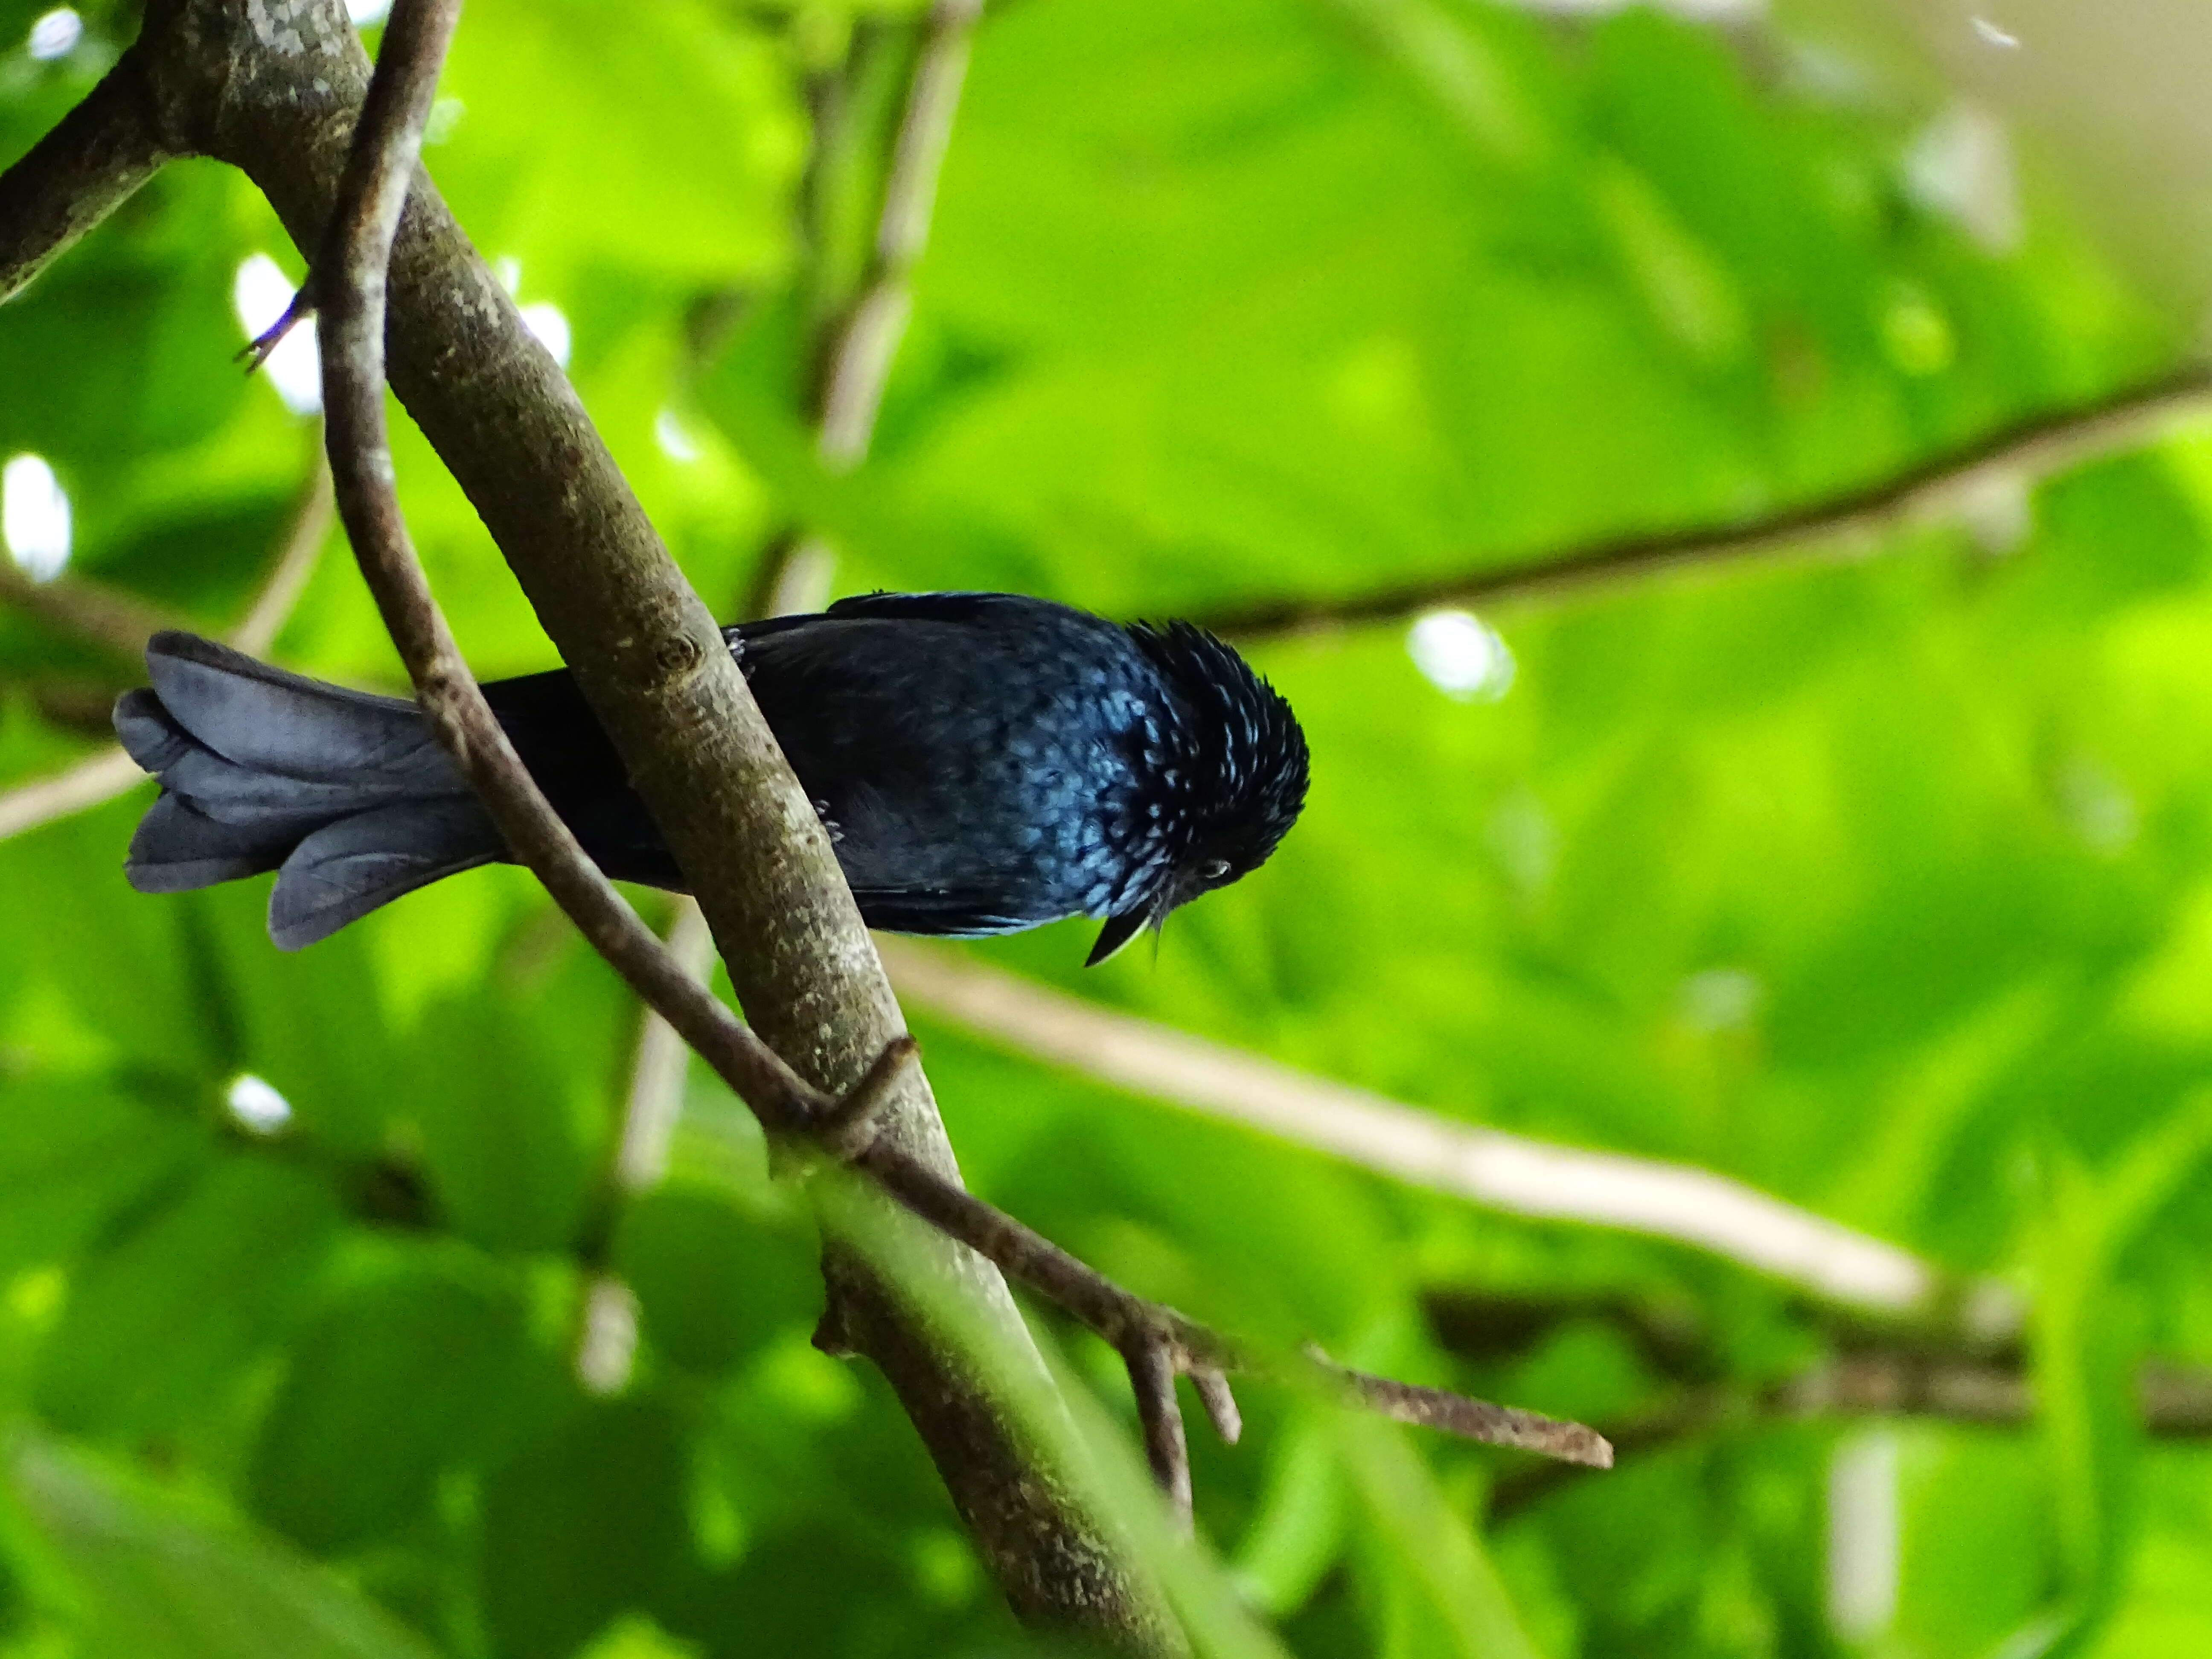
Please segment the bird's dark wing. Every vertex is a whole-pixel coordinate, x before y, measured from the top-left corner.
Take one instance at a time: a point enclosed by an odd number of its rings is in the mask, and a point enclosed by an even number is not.
[[[872,929],[918,935],[975,937],[1019,931],[1037,925],[1037,918],[1010,916],[994,908],[994,895],[978,889],[855,888],[852,891],[867,926]]]

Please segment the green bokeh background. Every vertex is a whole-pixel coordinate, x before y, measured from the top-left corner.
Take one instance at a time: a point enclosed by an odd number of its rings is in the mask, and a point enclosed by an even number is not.
[[[1176,917],[1161,948],[1083,973],[1080,927],[963,948],[1001,969],[1468,1123],[1714,1170],[2017,1293],[2036,1414],[2024,1427],[1784,1419],[1745,1407],[1614,1473],[1501,1503],[1525,1462],[1356,1424],[1255,1386],[1241,1448],[1195,1444],[1200,1528],[1285,1651],[1334,1655],[2141,1656],[2212,1650],[2212,1462],[2136,1425],[2136,1367],[2212,1362],[2212,439],[2201,431],[2075,467],[1998,514],[1898,531],[1851,561],[1762,561],[1486,613],[1516,665],[1503,696],[1455,699],[1422,677],[1400,623],[1250,646],[1305,721],[1316,761],[1307,815],[1265,872]],[[2018,237],[1995,241],[1913,186],[1911,157],[1952,94],[1907,47],[1825,15],[1553,15],[1455,0],[1007,0],[984,20],[872,459],[842,477],[813,461],[802,385],[822,319],[850,295],[880,185],[880,149],[862,142],[808,204],[809,82],[851,52],[860,131],[879,135],[913,55],[915,6],[470,0],[426,161],[477,245],[571,325],[574,383],[671,547],[710,605],[733,612],[767,549],[802,523],[836,543],[836,589],[1007,587],[1127,616],[1192,614],[1524,560],[1626,531],[1753,516],[1888,474],[2013,419],[2157,376],[2197,336],[2187,258],[2146,269],[2023,144]],[[644,1310],[637,1372],[619,1398],[591,1398],[571,1376],[579,1237],[627,1080],[636,1009],[520,873],[487,871],[422,893],[294,959],[265,941],[261,885],[142,899],[118,869],[143,793],[0,843],[0,1405],[13,1471],[0,1511],[0,1655],[994,1656],[1043,1650],[1002,1612],[908,1426],[875,1376],[813,1352],[814,1245],[740,1109],[695,1074],[668,1182],[625,1211],[612,1248]],[[1224,1325],[1556,1413],[1616,1425],[1717,1385],[1750,1396],[1828,1351],[1836,1323],[1788,1286],[1681,1246],[1486,1212],[1008,1054],[923,1014],[915,1024],[966,1174],[976,1188],[1131,1285]],[[0,453],[46,456],[75,507],[73,574],[127,588],[220,632],[246,604],[307,471],[313,430],[237,368],[233,276],[252,253],[301,263],[242,178],[179,162],[0,313]],[[467,503],[404,424],[397,464],[410,520],[460,639],[486,675],[546,666],[550,651]],[[116,660],[0,609],[0,790],[90,752],[56,696],[124,683]],[[129,8],[91,4],[75,52],[34,64],[21,46],[39,6],[0,3],[0,160],[27,149],[130,38]],[[272,653],[310,672],[396,684],[392,650],[336,541]],[[1840,1474],[1873,1463],[1896,1501],[1895,1595],[1871,1624],[1831,1606]],[[289,1137],[240,1133],[222,1103],[246,1072],[291,1103]],[[1522,1322],[1473,1343],[1435,1317],[1450,1297],[1510,1302]],[[408,1170],[435,1226],[379,1224],[378,1171]],[[1077,1373],[1127,1416],[1111,1358],[1069,1339]],[[1693,1333],[1686,1364],[1635,1340],[1652,1319]]]

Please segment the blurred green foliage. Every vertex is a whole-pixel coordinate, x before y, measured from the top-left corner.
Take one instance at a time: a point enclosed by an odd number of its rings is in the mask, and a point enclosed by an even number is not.
[[[1421,677],[1396,626],[1254,646],[1305,720],[1316,763],[1307,817],[1265,872],[1176,918],[1161,950],[1083,975],[1078,929],[974,947],[1037,979],[1462,1120],[1716,1169],[2027,1297],[2034,1423],[1846,1427],[1739,1413],[1620,1468],[1489,1510],[1525,1466],[1249,1389],[1244,1445],[1194,1444],[1200,1525],[1288,1650],[1306,1656],[2143,1656],[2212,1644],[2212,1467],[2136,1424],[2139,1363],[2212,1361],[2212,445],[2201,437],[2078,468],[1996,521],[1904,532],[1858,562],[1760,565],[1499,612],[1515,673],[1502,697],[1453,698]],[[2002,422],[2155,374],[2191,336],[2030,173],[2019,245],[1992,248],[1909,188],[1902,160],[1936,106],[1767,19],[1709,26],[1644,9],[1569,18],[1455,0],[1019,0],[984,21],[872,458],[843,477],[815,462],[805,410],[821,334],[861,269],[919,6],[470,0],[428,163],[524,304],[560,307],[579,389],[672,549],[720,610],[795,524],[836,538],[838,588],[1003,586],[1155,617],[1520,560],[1624,529],[1731,520],[1878,477]],[[295,959],[266,945],[256,887],[142,899],[118,876],[137,795],[0,843],[0,1653],[31,1656],[991,1655],[1033,1650],[1001,1611],[909,1429],[877,1378],[813,1352],[814,1246],[740,1109],[695,1074],[668,1182],[609,1223],[594,1207],[635,1040],[635,1008],[513,871],[429,890]],[[1218,1323],[1560,1414],[1621,1422],[1699,1386],[1772,1383],[1826,1339],[1790,1290],[1680,1247],[1494,1216],[1001,1054],[923,1018],[929,1067],[971,1182],[1103,1269]],[[222,629],[246,605],[304,475],[313,434],[235,365],[234,274],[256,252],[301,269],[252,189],[213,162],[177,163],[0,313],[0,453],[46,457],[75,507],[72,568]],[[404,502],[456,630],[487,674],[544,665],[549,649],[467,504],[410,428],[398,441]],[[112,657],[0,610],[0,790],[58,768],[93,740],[49,719],[57,687],[113,688]],[[0,159],[27,149],[128,40],[131,7],[84,5],[85,40],[44,64],[21,45],[42,4],[0,3]],[[334,552],[277,643],[288,664],[373,684],[397,679],[374,609]],[[1900,1530],[1871,1622],[1831,1604],[1845,1469],[1875,1448]],[[588,1272],[602,1252],[641,1306],[642,1349],[625,1393],[593,1398],[572,1364]],[[1559,1310],[1473,1352],[1425,1314],[1455,1291]],[[1604,1308],[1689,1310],[1698,1352],[1672,1371]],[[224,1103],[248,1073],[291,1105],[281,1134],[250,1130]],[[842,64],[853,138],[817,153],[809,113]],[[1111,1360],[1069,1351],[1120,1410]]]

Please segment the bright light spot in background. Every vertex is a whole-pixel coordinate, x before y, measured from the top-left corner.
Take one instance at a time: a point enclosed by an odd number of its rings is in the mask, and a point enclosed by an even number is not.
[[[1899,1493],[1899,1446],[1894,1431],[1884,1426],[1848,1435],[1838,1442],[1832,1456],[1828,1485],[1828,1604],[1832,1627],[1848,1643],[1865,1642],[1886,1633],[1895,1619],[1899,1595],[1901,1529]]]
[[[684,428],[673,410],[664,409],[656,416],[653,425],[653,434],[658,446],[665,455],[680,463],[691,463],[699,459],[702,453],[699,444]]]
[[[446,143],[465,113],[465,104],[459,97],[439,97],[433,104],[424,125],[423,142],[426,146],[437,145]]]
[[[1558,833],[1551,817],[1533,792],[1522,787],[1498,801],[1486,827],[1486,843],[1504,873],[1522,899],[1533,901],[1540,896],[1553,878],[1557,862]]]
[[[1683,1020],[1693,1029],[1707,1032],[1743,1028],[1750,1024],[1764,1000],[1764,986],[1755,975],[1741,969],[1715,968],[1691,975],[1680,986],[1680,1004]]]
[[[527,328],[545,347],[558,365],[565,368],[568,362],[571,344],[570,325],[564,313],[556,306],[547,301],[521,307],[521,319]]]
[[[271,1134],[289,1125],[294,1114],[289,1102],[269,1083],[255,1074],[242,1073],[232,1081],[226,1092],[226,1105],[232,1116],[246,1128],[262,1134]]]
[[[1986,17],[1978,15],[1972,18],[1971,26],[1975,34],[1986,44],[2002,49],[2018,49],[2021,43],[2020,38]]]
[[[51,61],[64,58],[77,46],[83,33],[83,21],[76,10],[64,6],[46,12],[33,21],[27,38],[27,51],[33,60]]]
[[[362,27],[382,21],[389,10],[390,0],[347,0],[347,10],[349,21],[356,27]]]
[[[271,353],[260,372],[270,382],[289,410],[297,416],[313,413],[321,408],[319,359],[314,321],[311,318],[297,324]],[[249,341],[258,338],[281,319],[294,296],[294,285],[269,255],[256,253],[241,264],[234,280],[233,307]]]
[[[1914,140],[1904,157],[1903,173],[1907,192],[1923,208],[1954,220],[1988,252],[2003,255],[2017,249],[2024,229],[2010,137],[2002,122],[1984,109],[1960,103],[1928,125]]]
[[[2141,824],[2134,798],[2119,778],[2087,756],[2075,756],[2059,766],[2053,784],[2060,811],[2077,834],[2094,851],[2112,855],[2124,851],[2136,839]]]
[[[71,547],[71,516],[69,499],[46,459],[33,453],[13,456],[0,471],[0,532],[15,563],[34,581],[46,581],[58,574],[67,564]]]
[[[542,301],[520,307],[520,319],[530,332],[542,343],[560,366],[565,368],[569,360],[572,337],[569,321],[556,305]],[[491,261],[491,271],[501,287],[512,297],[519,297],[522,268],[518,258],[502,254]]]
[[[1472,614],[1462,611],[1438,611],[1421,617],[1413,623],[1407,635],[1407,650],[1421,672],[1447,695],[1465,701],[1495,701],[1504,696],[1514,681],[1516,664],[1505,641]]]
[[[1970,480],[1958,492],[1954,509],[1960,522],[1983,554],[1997,559],[2018,551],[2033,532],[2035,526],[2033,498],[2027,477],[2016,471],[1997,471]]]
[[[584,1311],[583,1331],[576,1358],[577,1377],[587,1392],[605,1398],[620,1393],[631,1377],[639,1333],[639,1308],[634,1294],[620,1279],[603,1274],[592,1281]]]

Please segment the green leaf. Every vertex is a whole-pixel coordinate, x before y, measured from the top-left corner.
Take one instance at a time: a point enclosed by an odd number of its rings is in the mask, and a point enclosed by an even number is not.
[[[583,1406],[487,1477],[483,1486],[481,1587],[484,1615],[501,1651],[517,1659],[552,1659],[567,1655],[624,1608],[636,1607],[687,1560],[688,1447],[673,1410],[659,1400],[628,1399]]]
[[[83,1079],[36,1077],[0,1084],[0,1279],[24,1267],[74,1255],[116,1216],[165,1181],[179,1178],[182,1168],[204,1146],[204,1138],[180,1113],[153,1110],[133,1093]]]
[[[234,889],[198,899],[224,969],[241,1024],[238,1067],[264,1078],[292,1104],[301,1127],[329,1149],[366,1154],[379,1146],[387,1121],[402,1103],[392,1088],[390,1056],[395,1044],[363,934],[348,930],[296,957],[277,951],[269,939],[262,905],[240,902],[247,894]]]
[[[1259,1509],[1237,1546],[1231,1562],[1237,1578],[1251,1600],[1278,1619],[1296,1610],[1306,1601],[1343,1551],[1347,1527],[1347,1492],[1332,1427],[1324,1422],[1292,1420],[1280,1425],[1269,1455],[1270,1470]]]
[[[1460,1659],[1537,1659],[1537,1654],[1475,1529],[1446,1499],[1432,1473],[1407,1444],[1403,1430],[1356,1413],[1340,1419],[1338,1443],[1350,1481],[1362,1504],[1395,1593],[1407,1598],[1398,1604],[1397,1616],[1433,1631],[1443,1643],[1439,1650]],[[1418,1646],[1393,1650],[1410,1656],[1425,1650]]]
[[[238,1158],[219,1164],[92,1257],[72,1282],[64,1311],[39,1362],[37,1401],[57,1422],[72,1428],[129,1435],[169,1428],[215,1404],[250,1362],[283,1335],[313,1291],[313,1279],[337,1233],[337,1210],[327,1188],[314,1177],[268,1161]]]
[[[9,1453],[9,1498],[69,1596],[59,1614],[80,1643],[84,1659],[430,1659],[432,1649],[374,1603],[277,1542],[152,1491],[51,1441],[24,1435]]]
[[[823,1294],[815,1246],[805,1229],[762,1224],[726,1198],[697,1185],[665,1185],[629,1204],[617,1231],[614,1263],[639,1299],[646,1332],[659,1349],[682,1367],[711,1375],[726,1373],[750,1352],[819,1314]]]
[[[2168,1118],[2137,1137],[2108,1168],[2093,1173],[2061,1154],[2054,1172],[2040,1244],[2033,1352],[2040,1421],[2055,1491],[2055,1517],[2069,1595],[2082,1632],[2112,1607],[2135,1513],[2143,1437],[2137,1376],[2142,1347],[2139,1300],[2113,1283],[2121,1253],[2174,1196],[2200,1175],[2212,1151],[2212,1091],[2188,1096]]]
[[[574,1240],[594,1174],[594,1152],[583,1129],[573,1081],[555,1070],[526,1017],[495,993],[445,1000],[427,1014],[416,1042],[411,1088],[403,1106],[421,1129],[424,1158],[441,1211],[462,1237],[495,1249],[562,1249]]]
[[[530,1353],[520,1291],[507,1276],[456,1250],[415,1251],[387,1264],[331,1302],[298,1344],[255,1448],[250,1484],[252,1505],[263,1519],[319,1553],[337,1551],[403,1529],[428,1507],[440,1474],[482,1456],[516,1413]]]

